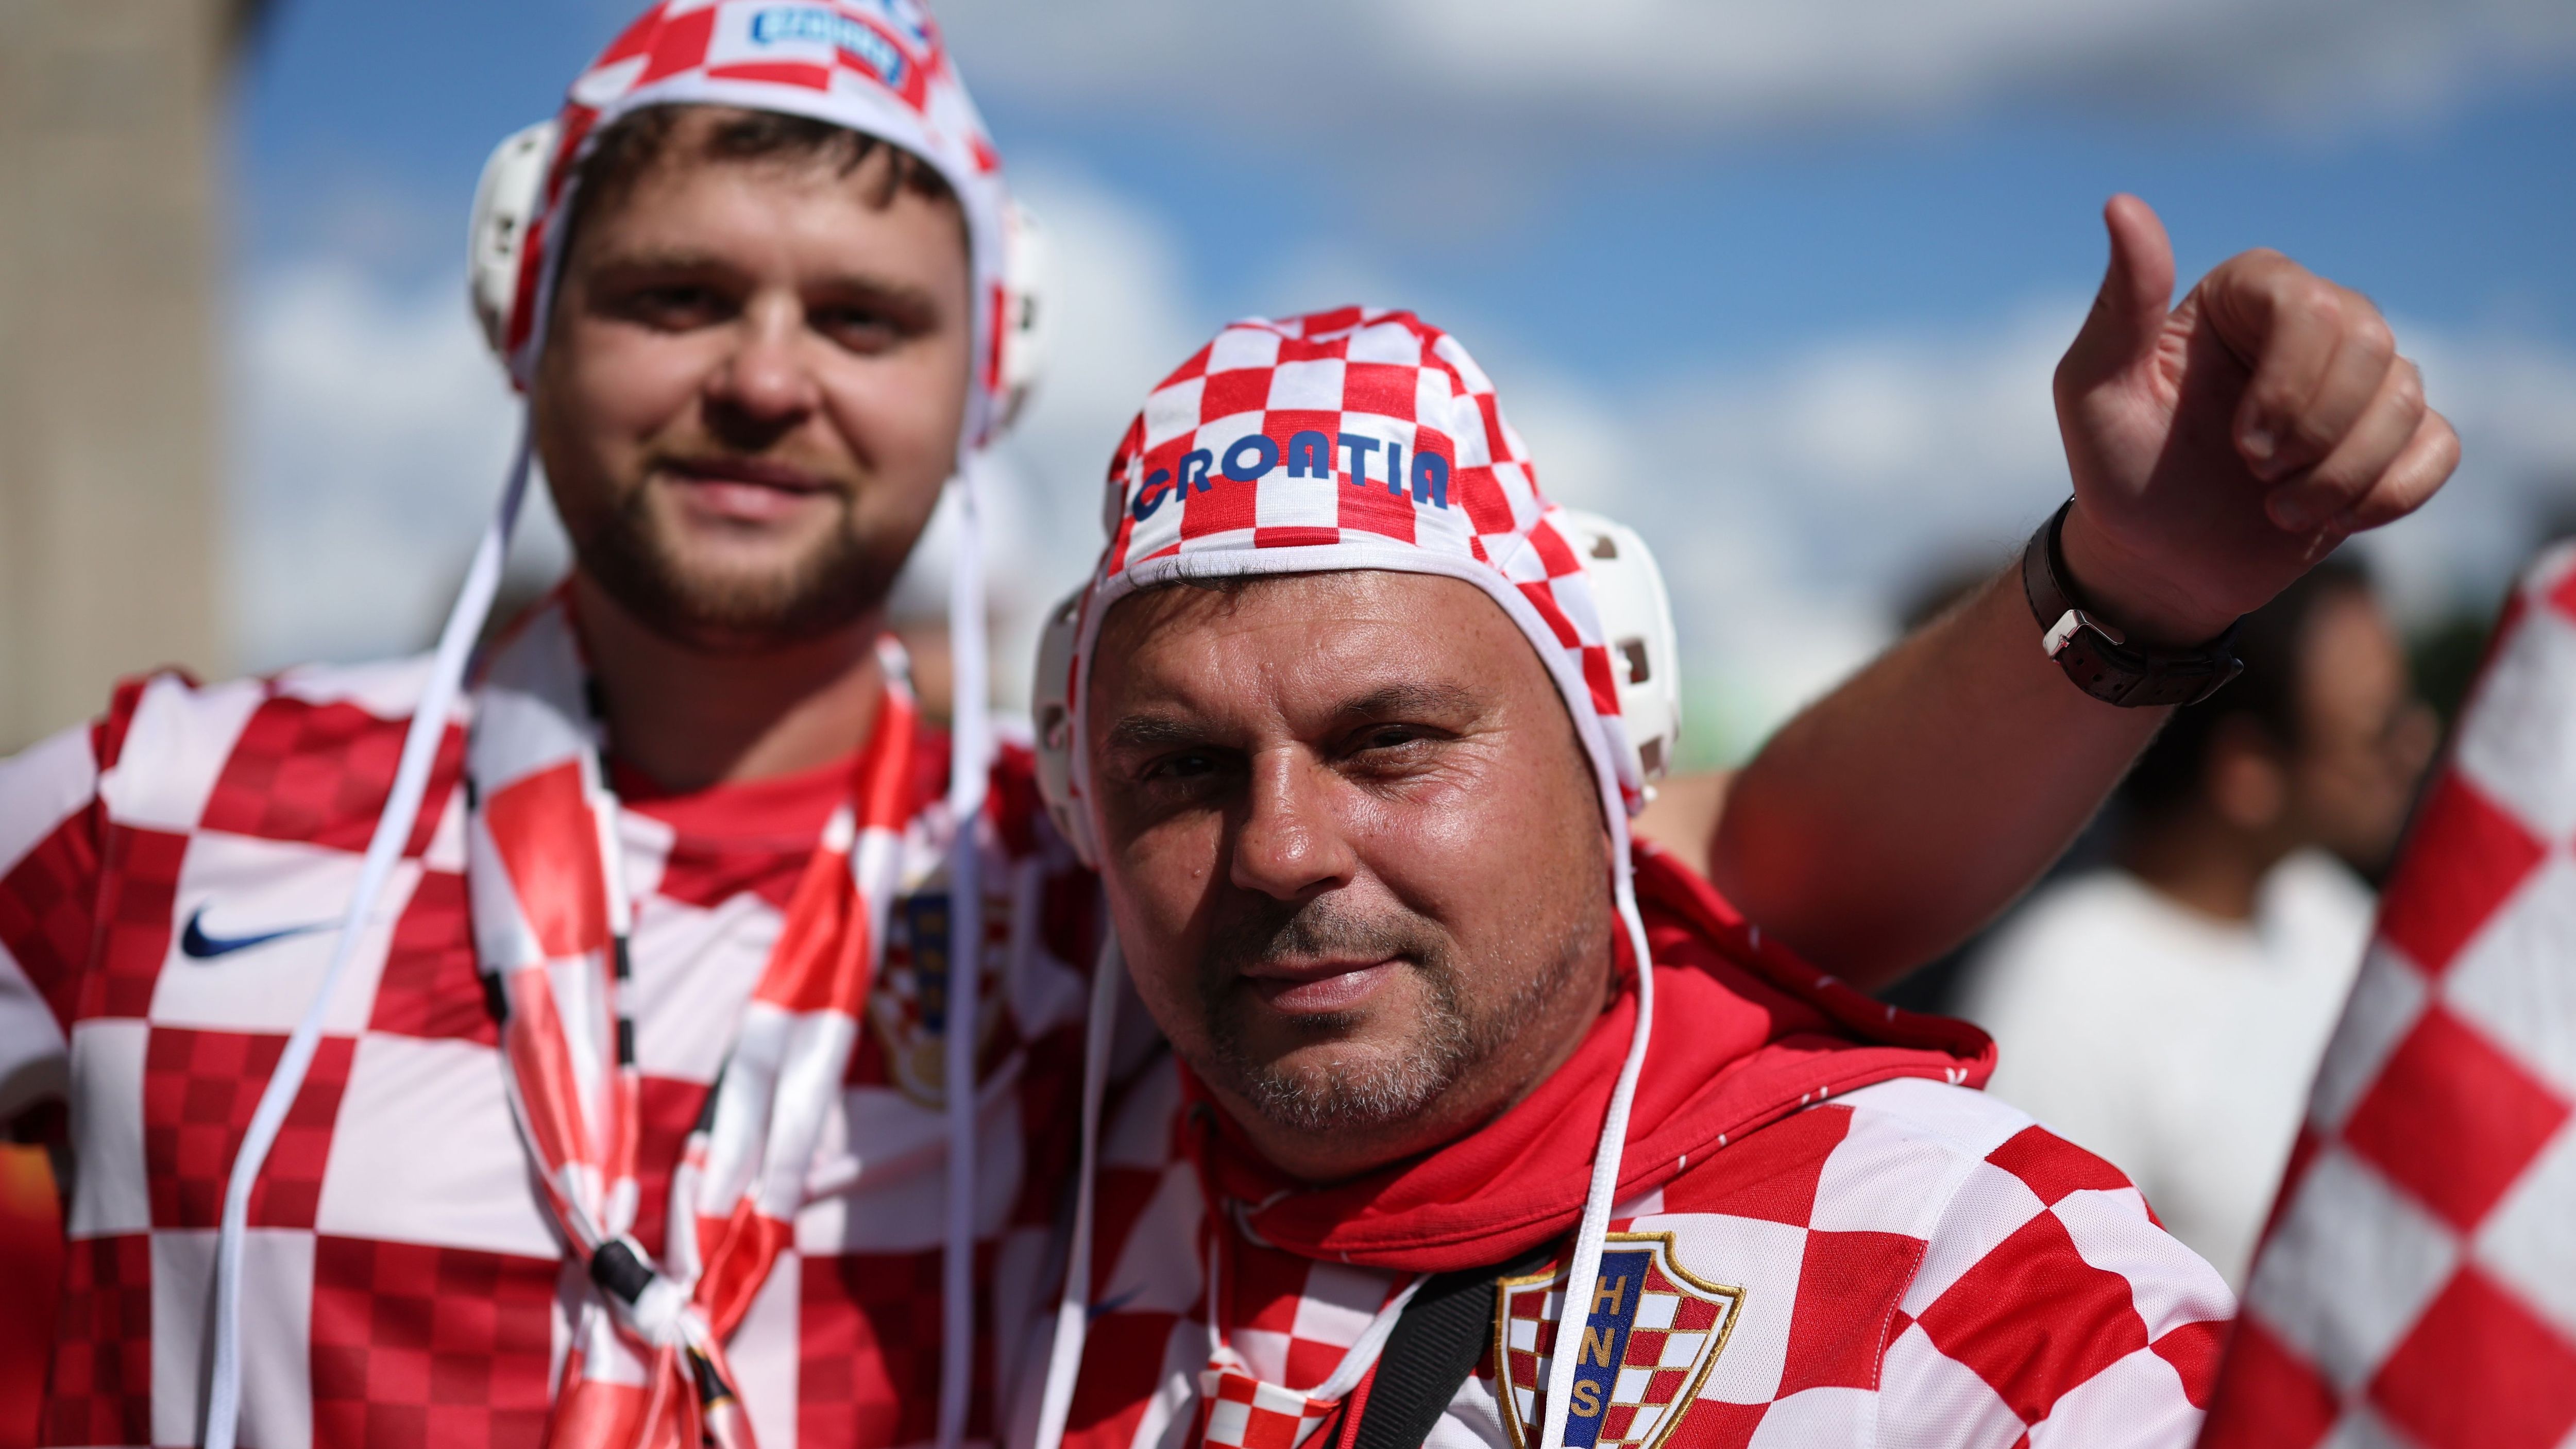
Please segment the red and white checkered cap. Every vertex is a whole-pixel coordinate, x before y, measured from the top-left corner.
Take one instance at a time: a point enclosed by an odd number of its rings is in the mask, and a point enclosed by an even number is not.
[[[1585,563],[1540,487],[1525,444],[1501,412],[1492,382],[1456,339],[1408,312],[1350,307],[1281,320],[1251,319],[1229,325],[1157,386],[1121,441],[1108,472],[1104,520],[1110,536],[1087,595],[1075,652],[1073,794],[1086,794],[1080,689],[1102,617],[1125,594],[1184,578],[1374,569],[1446,575],[1482,588],[1524,632],[1553,676],[1592,756],[1616,834],[1644,801],[1644,783],[1622,723],[1612,658]]]
[[[930,163],[959,197],[967,223],[974,276],[976,375],[964,431],[969,445],[985,438],[1001,419],[1001,294],[1005,273],[1008,200],[998,154],[929,14],[919,0],[663,0],[631,24],[573,83],[558,121],[557,142],[520,264],[518,292],[503,347],[522,380],[532,368],[559,229],[549,224],[565,210],[592,138],[622,117],[652,105],[707,104],[809,117],[889,142]]]

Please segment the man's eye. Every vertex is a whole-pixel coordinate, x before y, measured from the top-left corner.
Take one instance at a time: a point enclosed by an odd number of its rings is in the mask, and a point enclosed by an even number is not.
[[[1198,751],[1187,751],[1164,756],[1150,764],[1145,773],[1147,779],[1159,781],[1189,781],[1203,778],[1216,772],[1217,763],[1210,753]]]
[[[843,348],[863,355],[879,353],[892,348],[908,334],[899,319],[884,311],[866,307],[815,308],[809,315],[811,325]]]
[[[657,329],[679,331],[710,325],[722,319],[730,309],[727,300],[713,289],[699,285],[677,284],[642,288],[628,294],[619,310],[634,320]]]
[[[1388,725],[1373,728],[1364,732],[1356,742],[1361,750],[1384,750],[1401,748],[1418,743],[1424,738],[1421,732],[1409,726]]]

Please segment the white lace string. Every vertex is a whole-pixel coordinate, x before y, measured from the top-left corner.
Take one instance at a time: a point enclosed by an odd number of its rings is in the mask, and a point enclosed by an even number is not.
[[[1076,1207],[1071,1246],[1041,1398],[1035,1449],[1060,1449],[1087,1339],[1092,1287],[1091,1274],[1095,1230],[1099,1141],[1118,999],[1125,968],[1113,931],[1105,934],[1095,967],[1087,1013]]]
[[[1540,1449],[1564,1449],[1577,1364],[1580,1330],[1588,1314],[1615,1195],[1636,1085],[1641,1074],[1653,1023],[1653,972],[1648,943],[1635,898],[1624,816],[1614,815],[1617,909],[1629,938],[1637,972],[1637,1003],[1631,1039],[1604,1118],[1560,1308],[1546,1388],[1544,1425]]]
[[[947,1216],[943,1255],[943,1334],[937,1443],[940,1449],[960,1449],[966,1425],[974,1346],[973,1264],[975,1259],[979,1014],[984,938],[979,822],[987,792],[990,749],[988,669],[981,539],[974,460],[969,459],[949,484],[958,512],[950,588],[948,632],[952,666],[952,757],[948,804],[955,831],[950,863],[948,979],[945,995],[945,1072],[948,1149]]]
[[[498,591],[506,552],[531,471],[531,439],[524,423],[503,496],[474,553],[463,587],[442,632],[424,691],[409,724],[388,801],[375,827],[329,962],[258,1101],[228,1178],[220,1219],[215,1266],[214,1343],[203,1442],[207,1449],[234,1449],[240,1416],[242,1373],[240,1319],[248,1201],[263,1165],[312,1064],[332,1000],[418,819],[438,752],[476,643]]]

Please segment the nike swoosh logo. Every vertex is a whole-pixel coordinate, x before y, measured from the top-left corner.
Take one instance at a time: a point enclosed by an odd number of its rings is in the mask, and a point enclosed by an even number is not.
[[[203,928],[201,921],[207,907],[199,906],[186,923],[180,943],[181,954],[194,960],[211,961],[230,954],[268,944],[278,940],[328,929],[332,923],[314,923],[240,937],[218,937],[209,935]]]
[[[1094,1303],[1090,1306],[1086,1315],[1086,1321],[1095,1321],[1124,1307],[1141,1296],[1142,1289],[1138,1288]]]

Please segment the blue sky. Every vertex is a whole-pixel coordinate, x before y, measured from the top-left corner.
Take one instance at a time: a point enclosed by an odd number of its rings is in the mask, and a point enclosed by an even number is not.
[[[2134,189],[2164,212],[2188,278],[2239,247],[2271,244],[2379,300],[2424,355],[2435,400],[2460,416],[2473,461],[2451,493],[2382,549],[2413,608],[2491,588],[2562,482],[2576,495],[2576,397],[2576,9],[2558,0],[1836,0],[1600,0],[1322,0],[1272,6],[1181,0],[961,0],[940,10],[1002,146],[1060,238],[1065,350],[1085,365],[1053,388],[1014,454],[1038,579],[1074,576],[1090,478],[1143,387],[1223,317],[1364,299],[1415,306],[1462,335],[1494,372],[1556,491],[1624,514],[1662,541],[1721,756],[1883,639],[1889,606],[1943,557],[1997,549],[2062,494],[2046,417],[2045,369],[2098,275],[2102,198]],[[495,139],[551,110],[565,82],[626,14],[609,0],[279,0],[242,76],[236,131],[236,599],[246,663],[394,648],[420,634],[486,495],[509,409],[463,332],[457,257],[475,170]],[[275,567],[321,548],[350,558],[338,571]]]
[[[1572,133],[1498,185],[1491,213],[1451,225],[1413,209],[1354,204],[1353,168],[1384,165],[1358,137],[1249,136],[1182,117],[1064,104],[986,84],[981,99],[1009,154],[1072,163],[1168,217],[1187,245],[1192,285],[1216,314],[1265,308],[1259,285],[1300,254],[1327,242],[1366,250],[1391,279],[1456,305],[1497,313],[1584,372],[1623,382],[1674,354],[1754,359],[1788,341],[1886,324],[1974,322],[2033,291],[2089,288],[2098,251],[2092,211],[2110,190],[2137,190],[2164,211],[2189,274],[2246,245],[2272,245],[2370,293],[2392,311],[2454,328],[2498,328],[2576,342],[2576,77],[2508,75],[2414,111],[2283,125],[2231,109],[2111,107],[2011,98],[1946,114],[1656,138]],[[484,152],[502,133],[550,112],[565,82],[628,9],[602,0],[453,0],[434,6],[280,0],[243,84],[236,154],[251,195],[243,242],[253,267],[311,246],[316,222],[368,247],[389,276],[439,274]],[[353,209],[418,208],[399,236],[352,237]]]

